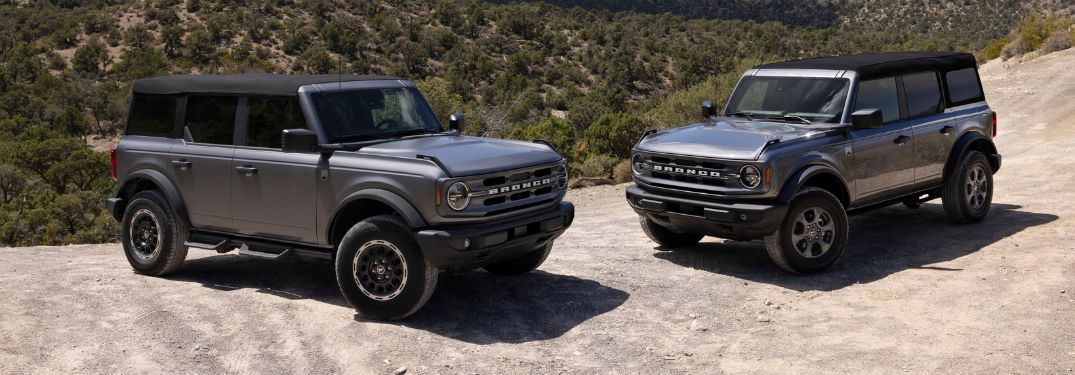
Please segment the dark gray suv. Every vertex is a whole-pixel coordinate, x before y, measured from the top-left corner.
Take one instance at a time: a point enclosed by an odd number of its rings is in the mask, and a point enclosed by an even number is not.
[[[574,208],[563,200],[567,184],[565,161],[547,142],[524,142],[462,136],[463,115],[453,115],[446,130],[413,84],[395,77],[336,75],[260,75],[156,77],[135,81],[125,134],[113,152],[112,167],[119,186],[115,197],[108,201],[112,216],[122,223],[121,239],[129,262],[140,274],[161,275],[175,271],[184,260],[188,246],[274,259],[295,255],[334,259],[340,291],[362,316],[377,319],[398,319],[416,312],[432,294],[440,271],[463,271],[481,267],[495,274],[518,274],[534,270],[546,259],[556,238],[572,223]]]
[[[720,116],[708,101],[702,105],[705,122],[675,129],[645,134],[634,148],[632,158],[635,184],[627,189],[627,200],[639,215],[643,231],[654,241],[666,247],[693,245],[705,235],[738,240],[762,239],[774,263],[793,273],[821,272],[836,263],[844,250],[848,234],[848,215],[901,202],[911,208],[940,197],[950,219],[961,224],[981,221],[989,211],[993,188],[992,177],[1002,163],[992,139],[996,134],[996,115],[986,103],[972,54],[937,52],[899,52],[800,60],[757,66],[744,74]]]

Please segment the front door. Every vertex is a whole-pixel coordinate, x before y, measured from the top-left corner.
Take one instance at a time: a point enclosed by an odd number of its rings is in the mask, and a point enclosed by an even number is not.
[[[232,216],[240,234],[300,242],[316,243],[316,184],[319,179],[317,166],[321,156],[317,154],[284,154],[280,148],[282,129],[307,128],[296,97],[252,97],[247,99],[242,111],[247,115],[241,121],[241,145],[237,147],[232,164],[231,179]]]
[[[861,81],[856,94],[855,109],[881,109],[885,122],[884,126],[877,129],[858,129],[851,132],[856,174],[856,185],[859,199],[877,198],[908,187],[914,183],[914,140],[910,122],[900,120],[904,117],[901,111],[899,95],[895,77]]]
[[[231,216],[231,201],[229,195],[221,193],[229,191],[232,180],[232,158],[234,153],[233,138],[237,107],[237,98],[224,96],[189,96],[185,101],[185,108],[181,127],[183,139],[175,144],[171,152],[169,175],[176,184],[185,204],[192,224],[195,228],[225,231],[233,231],[234,227]]]

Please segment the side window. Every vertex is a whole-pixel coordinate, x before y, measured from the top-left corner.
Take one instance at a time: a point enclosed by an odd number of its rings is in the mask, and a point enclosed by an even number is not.
[[[247,146],[281,149],[281,134],[284,129],[307,128],[305,120],[297,97],[250,97],[248,101],[248,119]]]
[[[192,96],[188,96],[184,128],[184,137],[189,141],[200,143],[218,144],[229,145],[233,144],[233,139],[236,110],[238,98],[225,96]]]
[[[942,100],[939,82],[935,72],[925,72],[923,73],[911,74],[903,76],[904,91],[907,105],[909,118],[913,118],[931,115],[940,112],[942,108]]]
[[[900,110],[898,93],[894,76],[886,78],[870,80],[860,82],[856,98],[855,110],[866,109],[881,109],[885,123],[896,121],[900,118]]]
[[[946,72],[946,79],[949,96],[949,101],[954,105],[958,105],[976,102],[984,99],[981,86],[975,68],[968,68],[964,69]]]
[[[125,134],[166,137],[174,134],[177,97],[161,95],[141,95],[137,94],[133,97]]]

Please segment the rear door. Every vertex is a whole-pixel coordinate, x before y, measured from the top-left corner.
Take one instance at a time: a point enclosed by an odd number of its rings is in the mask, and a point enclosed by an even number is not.
[[[172,149],[170,175],[176,182],[189,214],[192,224],[196,228],[231,232],[235,230],[231,215],[231,201],[229,193],[233,175],[232,164],[238,97],[228,96],[189,95],[181,104],[183,117],[180,131],[181,139]]]
[[[249,235],[299,242],[316,243],[316,202],[317,164],[320,159],[320,154],[286,154],[281,151],[281,134],[284,129],[307,128],[306,123],[297,97],[244,97],[245,105],[241,106],[239,143],[232,164],[231,182],[232,214],[239,233]]]
[[[944,114],[944,103],[938,74],[935,70],[905,75],[902,78],[909,120],[913,122],[913,129],[915,140],[915,184],[922,184],[938,181],[942,178],[945,162],[958,134],[955,121]]]
[[[880,109],[885,120],[884,126],[877,129],[858,129],[851,132],[855,165],[856,185],[860,199],[879,198],[908,187],[914,183],[914,140],[910,123],[903,120],[904,116],[901,105],[896,76],[859,82],[854,109]]]

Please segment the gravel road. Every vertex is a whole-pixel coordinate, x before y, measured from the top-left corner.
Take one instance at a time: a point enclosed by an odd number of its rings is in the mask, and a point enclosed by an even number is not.
[[[623,198],[624,185],[581,189],[569,193],[578,208],[576,221],[539,272],[519,277],[499,277],[480,272],[444,276],[428,306],[406,321],[385,323],[358,320],[337,291],[330,263],[316,260],[269,261],[194,249],[181,271],[163,279],[132,274],[117,244],[0,249],[0,373],[224,373],[392,373],[404,367],[409,373],[1072,373],[1075,362],[1075,92],[1075,49],[1022,63],[991,62],[981,70],[988,98],[1000,114],[999,148],[1005,157],[989,218],[977,225],[950,225],[937,201],[914,211],[898,205],[851,218],[850,246],[843,260],[830,272],[804,278],[785,274],[769,262],[760,243],[710,240],[684,251],[660,252],[644,237]]]

